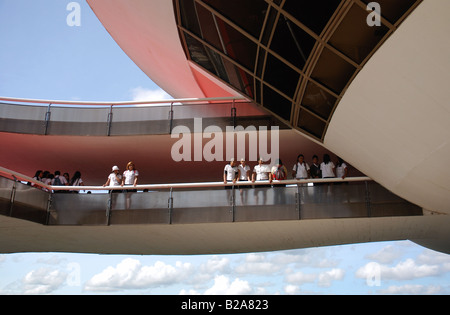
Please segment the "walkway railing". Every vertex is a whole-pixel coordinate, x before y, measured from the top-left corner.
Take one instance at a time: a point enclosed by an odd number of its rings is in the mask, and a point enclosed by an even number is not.
[[[273,188],[268,182],[239,182],[234,185],[221,182],[141,185],[124,189],[135,189],[140,192],[122,192],[124,187],[84,186],[48,186],[16,172],[0,167],[0,214],[48,225],[112,225],[135,224],[185,224],[293,220],[422,215],[422,209],[398,197],[366,177],[339,179],[327,179],[272,181]],[[103,193],[60,193],[67,190],[103,191]],[[37,189],[20,181],[26,181],[40,185],[43,189]],[[230,189],[222,188],[230,185]]]
[[[22,133],[46,135],[99,135],[103,136],[149,134],[170,134],[174,127],[181,125],[191,127],[193,118],[200,117],[209,125],[226,126],[246,125],[285,126],[258,108],[255,104],[243,98],[234,98],[226,97],[194,99],[176,99],[156,101],[102,102],[92,102],[24,99],[0,97],[0,131]]]

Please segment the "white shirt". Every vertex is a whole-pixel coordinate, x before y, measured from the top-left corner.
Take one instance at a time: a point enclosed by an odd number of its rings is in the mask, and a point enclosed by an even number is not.
[[[347,165],[344,163],[342,163],[341,166],[337,166],[336,169],[336,174],[338,178],[342,178],[345,174],[345,168],[347,168]]]
[[[302,164],[301,165],[298,161],[294,166],[293,169],[296,173],[296,175],[295,175],[297,179],[304,179],[308,178],[308,172],[310,169],[309,165],[305,162]]]
[[[233,167],[229,164],[227,164],[224,169],[224,173],[225,171],[227,181],[233,181],[238,171],[238,169],[235,165],[235,167]]]
[[[269,174],[271,170],[270,171],[270,166],[266,165],[259,165],[259,164],[254,167],[254,171],[256,174],[256,180],[268,180],[269,178]]]
[[[244,168],[241,164],[240,166],[239,164],[238,169],[240,172],[240,180],[248,181],[246,180],[248,180],[247,176],[247,172],[250,171],[250,167],[247,165],[246,164]]]
[[[119,174],[118,173],[116,177],[116,174],[115,173],[111,173],[108,177],[109,181],[110,179],[109,186],[120,186],[121,183],[118,180],[117,182],[117,177],[120,180],[122,179],[122,176]]]
[[[139,174],[137,170],[126,170],[125,172],[124,170],[123,176],[125,180],[125,185],[134,185],[134,183],[135,177],[139,176]]]
[[[335,177],[333,170],[335,167],[334,163],[330,161],[328,164],[326,164],[323,162],[321,163],[320,168],[322,172],[322,178],[333,177]]]

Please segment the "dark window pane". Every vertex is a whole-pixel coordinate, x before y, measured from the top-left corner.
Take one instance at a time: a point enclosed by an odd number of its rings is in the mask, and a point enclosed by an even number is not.
[[[200,37],[201,37],[201,33],[196,11],[194,1],[192,0],[182,0],[184,1],[179,1],[180,5],[181,17],[181,22],[184,27],[193,33]]]
[[[299,80],[300,74],[285,64],[277,58],[270,54],[268,54],[267,57],[266,67],[264,75],[264,81],[270,84],[291,98],[294,98],[294,94]]]
[[[201,43],[193,37],[186,33],[184,33],[186,39],[186,43],[188,47],[189,53],[192,60],[204,68],[212,73],[217,74],[215,69],[213,65],[210,60],[205,48],[202,43]]]
[[[201,29],[202,37],[204,40],[213,46],[220,51],[223,52],[223,49],[218,32],[215,24],[214,17],[211,12],[206,9],[202,6],[197,4],[196,7],[199,20]]]
[[[313,72],[311,77],[318,81],[332,90],[338,94],[340,94],[351,78],[356,70],[356,68],[340,57],[335,54],[327,48],[324,49]]]
[[[285,10],[310,29],[318,35],[320,35],[322,31],[336,10],[341,1],[339,0],[286,0],[283,9]]]
[[[222,20],[220,18],[216,17],[220,33],[225,46],[225,50],[227,55],[234,60],[249,70],[253,72],[255,64],[256,54],[257,45],[249,39],[239,32],[230,26]]]
[[[299,116],[298,127],[303,130],[318,138],[319,139],[321,139],[324,131],[325,131],[326,123],[320,119],[311,114],[305,110],[300,110]]]
[[[270,49],[274,51],[294,65],[299,69],[303,69],[304,66],[315,44],[315,40],[291,21],[290,21],[281,15],[278,21],[277,25],[270,47]]]
[[[231,62],[224,59],[223,62],[227,73],[228,81],[233,87],[247,95],[252,98],[254,97],[254,82],[253,77],[243,70],[238,68]]]
[[[265,46],[267,46],[276,20],[278,10],[277,12],[275,9],[271,8],[269,12],[268,18],[266,23],[261,41],[261,44]]]
[[[265,17],[268,5],[264,0],[249,0],[245,1],[241,0],[203,0],[206,3],[237,25],[252,35],[257,39],[259,39],[262,27]]]
[[[345,54],[357,63],[361,63],[372,51],[383,38],[389,30],[386,26],[383,25],[379,27],[372,27],[368,26],[366,21],[367,15],[367,11],[355,4],[352,7],[333,35],[329,42],[333,46]]]
[[[307,108],[313,112],[320,116],[327,121],[333,109],[336,102],[336,98],[324,90],[322,89],[312,82],[308,82],[301,104],[302,106]]]
[[[285,98],[265,85],[264,84],[263,91],[263,105],[268,109],[282,118],[288,121],[290,120],[291,110],[291,105],[292,105],[291,101]]]

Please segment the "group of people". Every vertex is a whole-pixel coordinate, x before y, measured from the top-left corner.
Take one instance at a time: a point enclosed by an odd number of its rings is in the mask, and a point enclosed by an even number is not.
[[[46,185],[55,186],[84,186],[80,171],[76,171],[71,179],[68,172],[66,172],[61,175],[61,172],[58,170],[53,173],[51,173],[48,171],[37,170],[33,178],[33,179]],[[63,190],[59,190],[55,189],[55,192],[71,192],[78,193],[78,191],[74,190],[67,191]],[[38,187],[47,190],[44,188],[39,186],[39,184],[34,183],[30,183],[31,186]]]
[[[106,183],[102,187],[111,186],[125,186],[123,185],[130,186],[136,186],[137,184],[139,173],[137,169],[136,170],[135,165],[131,160],[126,166],[126,168],[122,175],[120,174],[120,170],[118,166],[113,166],[112,171],[108,177]]]
[[[263,164],[264,162],[262,158],[260,158],[257,165],[251,170],[244,159],[240,159],[240,165],[236,166],[235,160],[231,159],[229,164],[225,165],[223,177],[224,184],[239,181],[247,181],[251,182],[260,181],[268,181],[272,184],[272,180],[286,180],[288,177],[288,171],[286,167],[280,159],[277,160],[275,165],[272,166]],[[297,160],[292,169],[292,178],[296,179],[323,178],[332,178],[336,177],[344,179],[348,174],[348,167],[344,161],[338,157],[335,165],[331,160],[329,154],[324,154],[323,160],[319,165],[319,160],[317,155],[313,155],[311,166],[305,162],[304,154],[299,154]]]

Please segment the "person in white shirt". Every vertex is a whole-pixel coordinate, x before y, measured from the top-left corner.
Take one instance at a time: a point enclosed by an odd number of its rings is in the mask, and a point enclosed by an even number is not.
[[[113,166],[112,171],[108,177],[107,181],[106,182],[103,186],[103,187],[108,186],[121,186],[122,179],[122,175],[119,174],[119,167],[117,166]],[[120,190],[113,190],[113,192],[120,192]]]
[[[299,154],[297,158],[297,160],[296,165],[295,163],[293,167],[292,174],[293,178],[298,179],[306,179],[310,177],[310,168],[308,164],[304,161],[304,157],[303,154]]]
[[[337,157],[336,173],[336,176],[339,178],[345,179],[346,176],[347,178],[348,172],[348,167],[344,161],[339,157]]]
[[[271,167],[269,165],[265,165],[263,164],[263,160],[264,159],[260,158],[257,165],[254,167],[252,177],[252,182],[258,181],[262,181],[269,180],[269,183],[273,182],[272,181],[271,171]]]
[[[239,172],[237,167],[236,167],[234,159],[233,158],[229,161],[231,162],[224,167],[223,180],[225,185],[228,182],[233,182],[233,184],[235,183],[238,177],[239,176],[237,176]],[[225,189],[231,189],[231,186],[225,186]]]
[[[335,170],[335,166],[333,162],[332,163],[330,157],[328,154],[324,154],[323,159],[323,161],[320,166],[320,169],[322,173],[322,178],[331,178],[336,177],[334,172]]]
[[[123,174],[121,186],[127,185],[131,185],[136,186],[137,184],[139,173],[136,169],[134,163],[130,161],[127,165],[126,168],[126,169]]]
[[[251,174],[250,168],[251,167],[247,165],[245,159],[241,157],[240,164],[238,167],[239,175],[238,181],[251,181],[251,177],[250,172]],[[249,186],[247,186],[241,185],[240,188],[249,188]]]

